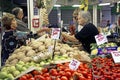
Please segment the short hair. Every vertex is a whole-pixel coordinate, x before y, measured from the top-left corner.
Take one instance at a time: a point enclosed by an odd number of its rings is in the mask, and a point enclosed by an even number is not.
[[[2,18],[2,23],[3,27],[7,30],[10,30],[11,29],[11,25],[12,21],[15,17],[14,15],[9,13],[5,13]]]
[[[12,9],[12,14],[16,15],[14,16],[17,17],[19,12],[19,11],[23,10],[23,9],[19,7],[16,7]]]
[[[91,21],[91,15],[89,11],[79,11],[79,14],[77,15],[79,15],[83,18],[85,19],[86,23],[90,23]]]

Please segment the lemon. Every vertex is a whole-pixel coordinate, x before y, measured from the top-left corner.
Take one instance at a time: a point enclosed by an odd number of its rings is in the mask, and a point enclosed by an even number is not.
[[[97,55],[98,51],[98,49],[94,49],[91,51],[91,55]]]

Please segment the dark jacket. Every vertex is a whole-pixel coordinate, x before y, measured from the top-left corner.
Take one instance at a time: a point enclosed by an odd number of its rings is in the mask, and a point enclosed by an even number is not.
[[[6,31],[3,35],[2,44],[2,55],[1,53],[2,61],[2,66],[6,60],[6,58],[7,60],[9,56],[18,46],[18,39],[17,41],[16,36],[14,36],[15,31],[11,30],[10,31]]]
[[[16,19],[17,23],[17,28],[16,28],[18,31],[29,32],[31,31],[29,30],[27,24],[22,21],[18,19]]]
[[[90,49],[90,44],[92,43],[96,43],[95,38],[94,36],[98,34],[99,34],[98,30],[92,23],[88,23],[90,24],[87,24],[82,28],[80,32],[79,32],[75,35],[76,39],[77,39],[82,43],[83,47],[86,51],[90,53],[91,52]]]

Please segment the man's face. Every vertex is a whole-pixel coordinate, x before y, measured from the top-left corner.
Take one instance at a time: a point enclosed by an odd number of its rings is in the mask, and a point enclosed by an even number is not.
[[[18,14],[18,18],[22,20],[23,16],[24,16],[23,11],[24,10],[20,10]]]

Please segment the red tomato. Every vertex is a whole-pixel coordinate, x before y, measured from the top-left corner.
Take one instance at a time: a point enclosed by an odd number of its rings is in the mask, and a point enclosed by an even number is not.
[[[48,73],[44,73],[43,76],[45,77],[49,77],[51,75]]]
[[[61,80],[61,79],[57,77],[55,80]]]
[[[69,79],[65,76],[63,76],[62,75],[61,80],[67,80]]]
[[[31,74],[35,75],[39,75],[41,73],[39,71],[35,70],[31,72],[33,73]]]
[[[65,76],[65,72],[63,71],[59,71],[58,75],[59,73],[59,76]]]
[[[25,75],[27,78],[28,79],[32,78],[34,76],[31,74],[25,74]]]
[[[40,75],[36,75],[34,78],[36,79],[34,80],[40,80],[38,79],[42,80],[46,80],[44,79],[46,78]]]
[[[65,72],[65,74],[69,79],[71,77],[71,73],[69,72]]]
[[[56,76],[58,75],[58,73],[56,69],[51,69],[50,72],[51,75]]]
[[[27,78],[24,74],[23,76],[18,79],[20,80],[27,80]]]
[[[28,80],[35,80],[35,78],[31,78]]]
[[[42,70],[43,74],[44,73],[48,72],[48,70],[49,69],[45,68],[43,69]]]
[[[45,80],[52,80],[52,78],[50,77],[46,77]]]

